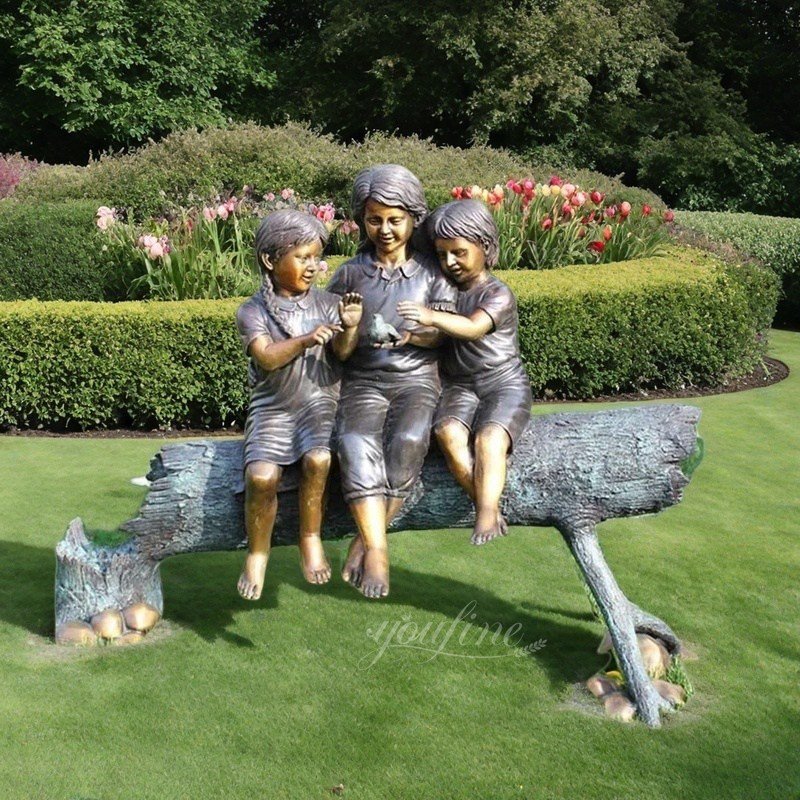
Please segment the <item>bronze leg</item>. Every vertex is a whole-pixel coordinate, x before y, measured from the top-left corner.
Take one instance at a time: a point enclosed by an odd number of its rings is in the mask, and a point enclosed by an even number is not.
[[[474,459],[469,444],[470,430],[461,422],[454,419],[449,419],[437,426],[435,430],[436,438],[450,471],[457,482],[471,499],[475,500],[474,477]]]
[[[379,598],[389,594],[389,576],[388,545],[386,533],[386,501],[383,495],[375,495],[356,500],[351,503],[350,510],[356,522],[364,546],[363,573],[360,589],[366,597]]]
[[[325,556],[320,534],[327,482],[331,461],[331,453],[325,449],[319,448],[310,451],[303,456],[301,463],[302,476],[299,491],[299,514],[300,528],[298,545],[300,551],[303,575],[309,583],[324,584],[330,579],[331,573],[330,565]]]
[[[265,572],[270,552],[271,538],[277,511],[277,490],[281,475],[281,468],[277,465],[266,462],[253,462],[247,466],[245,478],[245,526],[248,538],[248,553],[237,587],[240,594],[244,599],[256,600],[260,598],[263,587]]]
[[[499,505],[506,478],[506,460],[511,443],[507,432],[499,425],[491,423],[477,433],[475,437],[475,464],[474,477],[476,512],[476,522],[471,542],[475,544],[482,544],[503,535],[504,531],[499,511]]]

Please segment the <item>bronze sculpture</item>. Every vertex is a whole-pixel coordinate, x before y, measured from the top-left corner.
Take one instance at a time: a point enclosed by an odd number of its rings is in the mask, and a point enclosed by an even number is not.
[[[363,170],[355,179],[351,211],[363,234],[358,255],[338,269],[327,287],[329,291],[344,295],[355,292],[363,297],[364,313],[355,350],[345,366],[336,429],[343,493],[358,528],[342,572],[344,580],[359,588],[365,597],[378,598],[389,594],[387,526],[399,511],[421,469],[428,448],[431,422],[441,390],[435,348],[442,342],[442,334],[434,328],[408,323],[396,310],[401,301],[413,301],[440,310],[454,310],[455,290],[439,270],[433,258],[411,240],[429,212],[420,182],[409,170],[397,165],[382,165]],[[381,314],[380,324],[392,326],[401,336],[373,342],[369,330]]]
[[[329,235],[324,225],[312,215],[293,210],[278,210],[261,221],[255,243],[256,262],[263,273],[262,288],[237,310],[237,324],[249,362],[250,401],[245,431],[244,463],[245,477],[245,524],[248,536],[248,554],[237,587],[243,598],[256,601],[261,595],[277,510],[277,493],[283,467],[300,462],[300,528],[299,545],[304,576],[309,583],[322,584],[330,579],[330,568],[320,541],[323,501],[331,460],[331,439],[339,390],[339,371],[332,358],[348,359],[356,344],[356,330],[361,317],[361,297],[354,293],[335,295],[311,286],[318,273],[320,255]]]
[[[506,533],[507,526],[498,508],[506,479],[506,458],[529,423],[532,398],[529,381],[520,357],[517,332],[518,318],[515,298],[511,290],[487,271],[497,263],[498,229],[486,205],[474,199],[450,202],[433,212],[426,224],[442,269],[458,286],[456,313],[445,313],[408,301],[399,303],[398,312],[406,319],[437,328],[448,336],[441,362],[443,391],[434,420],[435,434],[453,476],[476,504],[476,520],[471,542],[482,544]]]

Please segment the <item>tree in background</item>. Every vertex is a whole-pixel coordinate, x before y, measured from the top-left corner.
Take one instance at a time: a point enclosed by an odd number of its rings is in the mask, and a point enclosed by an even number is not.
[[[223,6],[209,0],[74,0],[65,3],[24,0],[19,5],[4,2],[0,22],[0,150],[23,150],[26,154],[51,158],[55,148],[61,161],[86,155],[87,150],[130,145],[180,128],[223,124],[275,80],[266,68],[255,24],[269,0],[243,0]]]

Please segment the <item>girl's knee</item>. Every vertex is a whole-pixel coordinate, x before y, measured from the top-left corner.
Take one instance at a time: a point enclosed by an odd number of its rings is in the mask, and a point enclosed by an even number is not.
[[[276,493],[280,479],[281,473],[281,468],[277,465],[265,462],[252,462],[247,467],[245,476],[246,488],[250,491],[258,494],[271,495]]]
[[[318,448],[305,453],[302,459],[302,468],[304,473],[313,473],[318,474],[327,473],[330,467],[331,461],[331,453],[326,449]]]
[[[475,434],[475,446],[476,450],[480,450],[507,453],[511,445],[511,441],[508,432],[500,425],[491,422]]]
[[[435,426],[434,430],[434,434],[439,445],[445,449],[450,449],[455,446],[462,446],[468,443],[469,439],[469,431],[465,425],[456,419],[451,418],[442,421]]]

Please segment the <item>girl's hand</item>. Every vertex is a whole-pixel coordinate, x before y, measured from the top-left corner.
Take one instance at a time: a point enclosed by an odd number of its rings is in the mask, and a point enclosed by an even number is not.
[[[313,347],[317,345],[324,345],[331,341],[334,335],[343,329],[337,325],[323,324],[318,326],[310,333],[304,337],[304,344],[306,348]]]
[[[378,343],[373,343],[373,348],[380,349],[393,349],[405,346],[409,341],[411,337],[411,331],[403,331],[400,338],[396,341],[392,342]]]
[[[361,295],[357,293],[347,293],[343,295],[338,307],[339,317],[344,328],[352,328],[357,327],[362,317],[363,311],[363,299]]]
[[[405,319],[413,321],[425,326],[431,326],[433,323],[433,311],[423,305],[410,301],[401,301],[397,306],[397,313]]]

